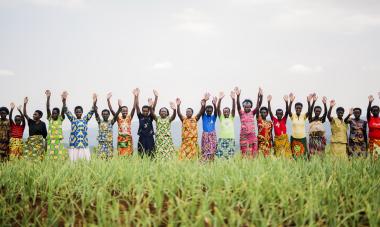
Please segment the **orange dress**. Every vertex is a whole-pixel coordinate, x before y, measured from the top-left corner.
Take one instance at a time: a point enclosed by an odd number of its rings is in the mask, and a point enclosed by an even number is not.
[[[197,121],[195,117],[191,117],[193,118],[186,118],[183,120],[182,133],[182,142],[179,154],[179,158],[180,160],[187,159],[192,159],[197,158],[198,154],[198,130]]]

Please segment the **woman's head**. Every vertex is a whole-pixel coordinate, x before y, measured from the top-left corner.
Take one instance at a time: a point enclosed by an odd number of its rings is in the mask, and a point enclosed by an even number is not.
[[[297,116],[298,115],[300,115],[302,111],[303,105],[303,104],[299,102],[295,104],[295,108]]]
[[[339,107],[336,109],[336,113],[339,119],[342,119],[345,111],[343,107]]]
[[[191,118],[193,114],[193,109],[191,108],[187,108],[186,111],[186,116],[187,118]]]
[[[103,109],[101,115],[102,113],[102,117],[104,121],[108,121],[108,120],[110,116],[110,111],[108,109],[104,109],[104,111]]]
[[[53,108],[51,115],[51,117],[53,120],[57,120],[60,114],[60,109],[58,108]]]
[[[33,120],[37,121],[41,119],[43,115],[43,112],[39,110],[36,110],[33,115]]]
[[[244,109],[245,112],[247,113],[251,111],[253,104],[251,100],[247,99],[243,101],[242,105]]]
[[[146,117],[149,115],[150,111],[150,110],[149,106],[145,105],[142,107],[142,114],[145,118]]]
[[[128,107],[126,106],[122,106],[121,109],[121,113],[123,118],[127,117],[128,113]]]
[[[261,107],[260,110],[260,114],[263,120],[264,119],[265,120],[266,119],[268,115],[268,111],[267,107]]]
[[[229,118],[230,114],[230,112],[231,112],[229,107],[225,107],[223,110],[223,114],[225,118]]]
[[[82,119],[81,118],[83,114],[83,108],[80,106],[76,106],[74,110],[76,118],[78,119]]]
[[[166,118],[169,114],[169,110],[165,107],[164,107],[159,110],[159,114],[161,118]]]
[[[353,109],[353,114],[355,118],[356,119],[360,119],[361,114],[362,112],[361,108],[357,108],[359,107]]]
[[[314,113],[316,117],[319,117],[321,115],[322,109],[320,106],[315,106],[314,109]]]
[[[282,109],[277,109],[276,112],[276,116],[278,120],[281,120],[283,118],[284,114],[284,113]]]
[[[22,116],[21,115],[17,115],[14,117],[14,121],[16,125],[21,125],[22,121]]]
[[[9,113],[9,111],[7,107],[1,107],[0,110],[0,118],[3,120],[5,120],[7,116]]]
[[[213,112],[213,106],[209,105],[205,107],[205,111],[208,116],[211,116]]]
[[[371,112],[374,117],[379,117],[379,106],[372,106],[371,108]]]

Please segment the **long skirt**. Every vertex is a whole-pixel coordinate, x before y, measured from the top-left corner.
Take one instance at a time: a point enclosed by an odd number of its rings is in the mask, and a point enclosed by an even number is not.
[[[97,149],[97,155],[98,157],[107,159],[113,156],[113,142],[111,141],[99,141]]]
[[[288,158],[292,156],[292,154],[290,146],[289,139],[287,134],[282,134],[284,135],[276,136],[275,135],[274,142],[274,151],[276,156],[279,157],[286,157]]]
[[[74,162],[78,160],[84,159],[88,161],[90,160],[91,156],[90,149],[88,148],[72,148],[68,150],[69,155],[69,159]]]
[[[258,152],[258,147],[257,138],[255,134],[253,133],[249,133],[251,134],[241,134],[240,137],[240,146],[242,153],[243,156],[248,157],[253,157],[257,156]]]
[[[380,155],[380,139],[374,139],[370,138],[369,141],[369,149],[370,155],[372,155],[377,160]]]
[[[129,156],[133,154],[133,145],[132,136],[130,135],[125,135],[119,134],[118,137],[117,149],[118,149],[119,156],[123,156],[127,155]]]
[[[326,138],[324,135],[318,134],[310,134],[309,137],[309,155],[320,155],[325,153],[326,142]]]
[[[153,135],[151,136],[140,136],[138,142],[138,149],[139,155],[142,157],[147,156],[151,158],[155,157],[154,156],[154,153],[155,143]]]
[[[265,138],[259,135],[258,138],[258,153],[263,155],[264,157],[268,157],[270,155],[272,146],[272,142],[270,138]]]
[[[292,154],[294,158],[305,157],[307,157],[308,151],[307,145],[307,141],[306,137],[304,138],[299,139],[297,138],[291,137],[291,148]]]
[[[9,149],[10,147],[9,154],[10,158],[12,159],[16,158],[20,158],[22,156],[23,152],[23,139],[21,138],[10,138],[10,144]]]
[[[166,159],[171,159],[173,156],[175,152],[173,141],[171,136],[163,136],[157,135],[156,138],[156,143],[155,141],[156,146],[155,150],[156,152],[156,156],[157,158]]]
[[[27,139],[24,150],[24,156],[26,159],[37,160],[42,160],[44,159],[45,149],[45,141],[42,135],[33,135],[35,136],[31,136]]]
[[[356,157],[367,157],[368,154],[367,149],[367,145],[363,138],[360,138],[350,137],[349,140],[348,148],[348,152],[349,156]]]
[[[67,156],[67,154],[63,144],[62,139],[47,139],[47,153],[48,157],[55,160],[59,159],[60,160],[65,160]]]
[[[0,142],[0,161],[3,161],[7,160],[9,151],[9,139],[1,139]]]
[[[233,138],[219,138],[218,141],[216,156],[220,158],[224,157],[225,158],[227,159],[232,157],[235,153],[236,148],[235,145],[235,139]]]
[[[196,159],[198,155],[198,138],[196,137],[191,137],[189,138],[182,138],[182,142],[179,154],[179,158],[180,160],[189,159]]]
[[[205,160],[213,160],[216,152],[217,146],[217,139],[216,132],[214,131],[212,132],[203,132],[202,134],[201,147],[202,159]]]
[[[333,156],[338,158],[345,159],[347,158],[347,144],[345,143],[336,143],[332,142],[331,144],[330,142],[330,151]]]

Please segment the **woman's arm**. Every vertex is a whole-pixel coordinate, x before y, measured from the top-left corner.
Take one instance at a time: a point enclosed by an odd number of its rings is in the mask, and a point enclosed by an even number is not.
[[[47,119],[49,120],[51,116],[50,103],[51,92],[50,90],[46,90],[45,93],[47,98],[46,105],[47,115]]]
[[[219,117],[220,117],[222,113],[221,112],[221,102],[224,97],[225,96],[223,92],[220,92],[219,94],[219,98],[217,104],[217,108],[216,108],[218,116]]]
[[[157,117],[155,113],[155,112],[154,108],[153,110],[154,102],[150,97],[148,100],[148,103],[150,110],[151,115],[154,120],[157,121]]]
[[[113,116],[113,117],[117,116],[112,107],[111,101],[112,95],[112,94],[110,91],[107,95],[107,101],[108,107],[110,111]]]
[[[136,111],[139,116],[141,113],[139,105],[139,98],[140,90],[137,88],[136,87],[135,94],[135,100],[136,98],[135,107]]]
[[[236,110],[236,106],[235,97],[236,95],[234,91],[231,91],[230,95],[232,100],[232,111],[231,113],[232,117],[235,117]]]
[[[348,124],[350,120],[351,115],[352,117],[353,112],[353,108],[350,108],[349,113],[345,119],[344,120],[345,123]]]
[[[196,116],[196,120],[198,121],[205,112],[205,109],[206,101],[207,100],[203,99],[201,101],[201,107],[197,115]]]
[[[174,102],[170,102],[170,106],[173,111],[172,116],[170,118],[170,122],[174,121],[176,117],[177,113],[176,112],[176,104]]]
[[[15,107],[15,104],[12,102],[10,105],[11,109],[10,107],[9,120],[11,124],[14,124],[13,117],[13,111]]]
[[[274,118],[271,108],[271,104],[272,96],[270,95],[269,94],[267,98],[268,106],[268,111],[271,118],[272,120]]]
[[[158,98],[159,94],[157,90],[153,90],[154,95],[155,97],[154,102],[152,106],[152,112],[154,112],[158,101]]]
[[[241,90],[237,87],[235,87],[236,101],[237,109],[240,116],[241,111],[241,107],[240,98]]]
[[[27,106],[29,99],[28,101],[28,97],[25,97],[24,100],[23,114],[27,120],[30,120],[30,118],[27,114]]]
[[[368,123],[371,117],[371,113],[372,103],[374,101],[374,97],[371,95],[368,97],[369,101],[367,109],[367,119]]]
[[[330,103],[330,107],[328,111],[327,117],[330,122],[334,121],[333,120],[332,115],[331,117],[332,110],[336,103],[335,104],[335,100],[331,100]]]
[[[17,109],[19,112],[21,117],[22,125],[25,126],[26,126],[26,123],[24,113],[23,115],[21,108],[22,110],[22,106],[21,105],[17,107]]]
[[[184,116],[182,114],[180,109],[181,101],[178,97],[176,100],[177,108],[177,113],[181,121],[185,120],[184,119]]]
[[[292,93],[290,93],[289,96],[290,101],[288,109],[288,113],[289,117],[292,117],[292,106],[295,99],[295,95]]]
[[[217,105],[218,99],[217,97],[214,97],[212,101],[213,106],[214,110],[214,116],[217,117],[218,115]]]
[[[326,120],[328,110],[327,105],[327,98],[325,96],[322,98],[322,102],[324,106],[324,113],[322,117],[322,122],[323,124]]]

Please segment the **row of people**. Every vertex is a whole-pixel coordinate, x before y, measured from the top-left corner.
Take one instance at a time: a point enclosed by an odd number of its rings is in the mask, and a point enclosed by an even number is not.
[[[256,107],[249,98],[240,103],[241,89],[235,88],[230,94],[232,101],[232,108],[226,107],[221,110],[221,104],[226,95],[222,92],[212,99],[212,105],[206,105],[212,96],[207,92],[201,100],[201,108],[195,116],[193,108],[187,108],[184,116],[181,111],[181,102],[179,98],[169,104],[173,114],[165,107],[160,109],[157,116],[155,110],[158,99],[158,92],[154,90],[155,99],[148,99],[148,105],[140,106],[139,101],[140,89],[133,89],[134,103],[131,112],[119,99],[116,113],[111,104],[112,93],[107,94],[107,101],[109,109],[102,110],[100,117],[97,106],[97,95],[93,94],[93,102],[92,109],[83,117],[83,109],[80,105],[74,108],[74,114],[67,109],[66,102],[68,95],[67,91],[62,93],[62,109],[56,108],[50,109],[50,101],[51,93],[48,89],[45,93],[47,98],[46,107],[47,111],[48,129],[41,119],[43,115],[42,111],[36,110],[31,118],[27,113],[28,98],[24,98],[24,105],[17,108],[20,114],[13,118],[14,103],[11,103],[11,110],[5,107],[0,107],[0,152],[2,159],[24,156],[29,158],[40,159],[46,154],[55,159],[67,157],[63,143],[62,124],[66,116],[71,123],[71,129],[68,153],[71,160],[84,159],[90,159],[87,134],[89,121],[94,114],[99,127],[97,155],[106,158],[113,156],[113,127],[116,122],[118,126],[117,149],[120,156],[130,155],[134,152],[131,129],[131,123],[136,111],[139,122],[138,138],[138,153],[143,156],[166,158],[172,157],[175,151],[170,129],[172,121],[178,116],[182,123],[182,141],[179,153],[179,159],[193,159],[198,157],[198,121],[202,119],[203,130],[201,144],[201,160],[212,160],[215,156],[229,158],[235,154],[235,139],[234,122],[236,107],[241,120],[240,141],[240,148],[243,156],[254,157],[260,154],[268,157],[273,150],[276,156],[295,157],[304,157],[309,158],[313,155],[325,153],[326,141],[326,134],[323,124],[327,119],[331,124],[331,138],[330,151],[337,156],[344,157],[348,155],[359,156],[367,156],[368,152],[376,157],[379,153],[380,143],[380,129],[379,106],[372,106],[373,96],[369,96],[369,104],[367,110],[367,121],[361,119],[361,108],[350,109],[350,113],[344,118],[344,108],[340,107],[336,109],[337,117],[332,117],[332,110],[336,103],[332,99],[328,109],[326,96],[322,98],[324,113],[321,106],[315,106],[318,99],[317,94],[310,94],[307,98],[308,107],[306,113],[302,113],[303,104],[299,102],[294,104],[295,113],[291,112],[295,98],[294,94],[284,95],[285,110],[277,109],[274,116],[271,107],[272,95],[267,96],[267,107],[262,107],[263,97],[263,92],[260,87],[257,97]],[[29,128],[29,137],[23,145],[23,133],[27,121]],[[292,134],[289,141],[286,124],[289,117],[292,123]],[[220,131],[218,140],[215,128],[217,117],[220,122]],[[307,143],[306,126],[306,120],[310,123]],[[256,137],[255,118],[257,123],[258,134]],[[367,141],[367,124],[369,129],[369,141]],[[156,133],[152,122],[156,121]],[[348,124],[351,128],[347,137]]]

